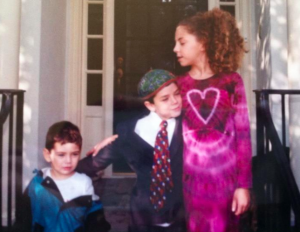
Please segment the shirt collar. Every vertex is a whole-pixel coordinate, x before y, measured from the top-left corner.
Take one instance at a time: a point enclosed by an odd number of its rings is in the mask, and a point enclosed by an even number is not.
[[[160,125],[160,124],[163,120],[160,118],[158,114],[152,111],[150,111],[149,118],[155,125]],[[168,123],[169,126],[170,124],[171,123],[175,123],[175,118],[171,118],[165,121],[169,122]]]

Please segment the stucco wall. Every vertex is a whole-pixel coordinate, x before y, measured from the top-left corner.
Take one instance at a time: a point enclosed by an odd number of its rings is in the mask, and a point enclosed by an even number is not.
[[[300,34],[300,1],[296,1],[288,0],[288,19],[289,33],[288,37],[289,45],[288,70],[289,82],[289,89],[300,89],[300,42],[299,38]],[[300,96],[298,95],[290,98],[290,113],[290,139],[291,155],[292,165],[295,175],[297,179],[298,189],[300,186],[300,137]]]
[[[40,41],[41,19],[41,1],[37,0],[23,2],[21,8],[21,17],[20,50],[20,64],[19,88],[26,90],[25,94],[24,113],[24,124],[23,157],[24,166],[23,171],[24,181],[26,185],[33,175],[32,172],[38,165],[37,153],[39,153],[38,148],[38,132],[39,110],[39,95],[40,73]]]
[[[39,106],[39,131],[38,129],[39,139],[38,146],[40,151],[43,149],[45,141],[45,137],[48,127],[55,122],[62,120],[64,120],[65,112],[65,79],[66,33],[66,0],[52,0],[50,1],[42,1],[41,25],[41,39],[40,72],[40,82],[39,89],[40,87]],[[39,156],[38,162],[40,167],[46,164],[43,157]]]
[[[256,61],[257,89],[262,89],[268,87],[268,80],[270,80],[271,74],[271,67],[270,44],[270,4],[269,0],[265,0],[263,1],[255,1],[255,18],[251,20],[253,20],[256,26],[255,29],[257,51],[256,56]]]
[[[20,74],[19,87],[26,90],[25,97],[24,120],[24,187],[33,176],[32,171],[36,168],[40,168],[46,165],[42,155],[42,150],[44,146],[45,135],[48,127],[54,122],[64,119],[65,111],[65,63],[66,41],[66,1],[58,0],[44,1],[33,0],[22,2],[21,25],[20,58]]]
[[[19,58],[19,46],[20,30],[19,32],[20,24],[20,13],[21,5],[19,1],[15,0],[1,0],[0,3],[0,89],[16,89],[18,85],[18,74]]]
[[[288,76],[287,72],[288,62],[288,45],[287,6],[286,1],[262,0],[255,2],[255,14],[256,34],[257,56],[256,70],[257,76],[257,89],[288,89]],[[272,95],[270,99],[271,105],[271,109],[274,123],[280,137],[282,137],[281,108],[281,99],[279,95]],[[287,106],[288,104],[288,100],[286,100]],[[286,132],[288,134],[288,126]]]
[[[255,24],[257,24],[256,36],[257,48],[257,88],[284,89],[300,89],[300,55],[299,51],[300,47],[299,37],[300,33],[300,27],[299,23],[300,19],[300,2],[297,0],[285,0],[281,1],[271,0],[261,0],[255,2]],[[300,122],[299,118],[300,112],[300,96],[292,96],[286,99],[286,123],[287,145],[290,149],[291,164],[298,186],[300,186],[300,155],[299,151],[300,147]],[[280,96],[275,96],[270,99],[273,121],[280,137],[282,132],[281,125],[281,101]]]

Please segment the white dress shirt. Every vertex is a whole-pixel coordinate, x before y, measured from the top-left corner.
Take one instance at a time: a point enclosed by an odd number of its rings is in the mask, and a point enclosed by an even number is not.
[[[144,140],[153,147],[155,146],[155,142],[157,134],[161,128],[160,129],[160,124],[163,120],[154,112],[151,111],[148,115],[143,118],[138,120],[136,124],[134,132],[137,134]],[[171,143],[171,142],[174,132],[176,124],[176,120],[173,118],[166,120],[168,124],[167,128],[169,147]]]

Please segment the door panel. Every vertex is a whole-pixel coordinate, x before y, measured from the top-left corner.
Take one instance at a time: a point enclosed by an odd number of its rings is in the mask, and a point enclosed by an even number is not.
[[[105,34],[104,25],[104,17],[105,1],[96,1],[92,2],[87,0],[83,1],[83,14],[84,18],[82,34],[83,32],[83,48],[82,52],[84,55],[82,61],[82,70],[81,96],[81,113],[80,122],[82,134],[84,139],[83,142],[83,153],[91,149],[96,144],[104,138],[104,100],[103,96],[104,92],[103,82],[105,77],[104,72],[104,54],[105,50],[104,41]]]
[[[114,131],[118,123],[143,113],[147,113],[142,103],[138,100],[137,91],[137,85],[140,79],[145,73],[151,69],[166,69],[177,74],[186,71],[179,66],[173,52],[174,42],[174,34],[177,23],[183,18],[199,11],[206,11],[208,8],[208,0],[115,0],[115,65],[114,88]],[[113,165],[113,172],[131,172],[130,168],[122,160],[118,160]]]

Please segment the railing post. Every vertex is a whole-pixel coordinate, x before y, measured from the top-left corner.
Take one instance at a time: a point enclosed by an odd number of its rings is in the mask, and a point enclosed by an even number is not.
[[[17,108],[18,115],[17,113],[16,124],[16,134],[20,135],[16,137],[16,170],[19,170],[18,171],[15,176],[15,183],[17,183],[16,188],[16,220],[17,222],[21,220],[22,214],[21,216],[22,204],[22,200],[21,202],[22,197],[22,193],[23,173],[23,116],[24,96],[24,92],[22,92],[18,94]],[[20,181],[17,180],[22,180]]]
[[[262,154],[264,154],[264,126],[262,121],[258,119],[262,118],[262,100],[264,96],[263,95],[261,91],[255,91],[256,97],[256,115],[257,121],[256,119],[257,126],[256,130],[257,144],[257,155]]]
[[[253,177],[253,185],[256,196],[259,201],[257,206],[258,222],[259,231],[273,232],[290,231],[290,212],[292,206],[296,220],[296,231],[299,231],[298,222],[300,218],[300,195],[289,161],[289,153],[286,147],[286,136],[285,131],[286,127],[285,116],[285,95],[297,94],[300,95],[300,90],[255,90],[256,97],[257,121],[257,157],[253,157]],[[274,125],[269,105],[269,94],[281,95],[282,119],[282,143],[280,140]]]
[[[0,224],[1,232],[5,227],[8,232],[13,230],[14,219],[18,220],[20,218],[22,187],[22,154],[23,150],[22,146],[23,140],[23,116],[24,94],[24,90],[6,90],[0,89],[1,103],[2,101],[0,112],[0,189],[1,187],[0,196],[0,218],[1,226]],[[7,215],[7,219],[4,227],[2,223],[3,217],[3,206],[2,201],[5,193],[7,193],[7,209],[5,212]],[[5,163],[7,170],[7,187],[3,188],[3,158],[7,157],[7,164]],[[8,130],[4,137],[4,125],[8,122]],[[4,149],[3,142],[8,140],[7,149]],[[15,201],[15,208],[12,208]],[[14,212],[15,214],[15,218],[13,218]],[[3,138],[7,136],[7,139]],[[13,173],[15,170],[15,176]],[[13,180],[13,174],[15,177]]]

